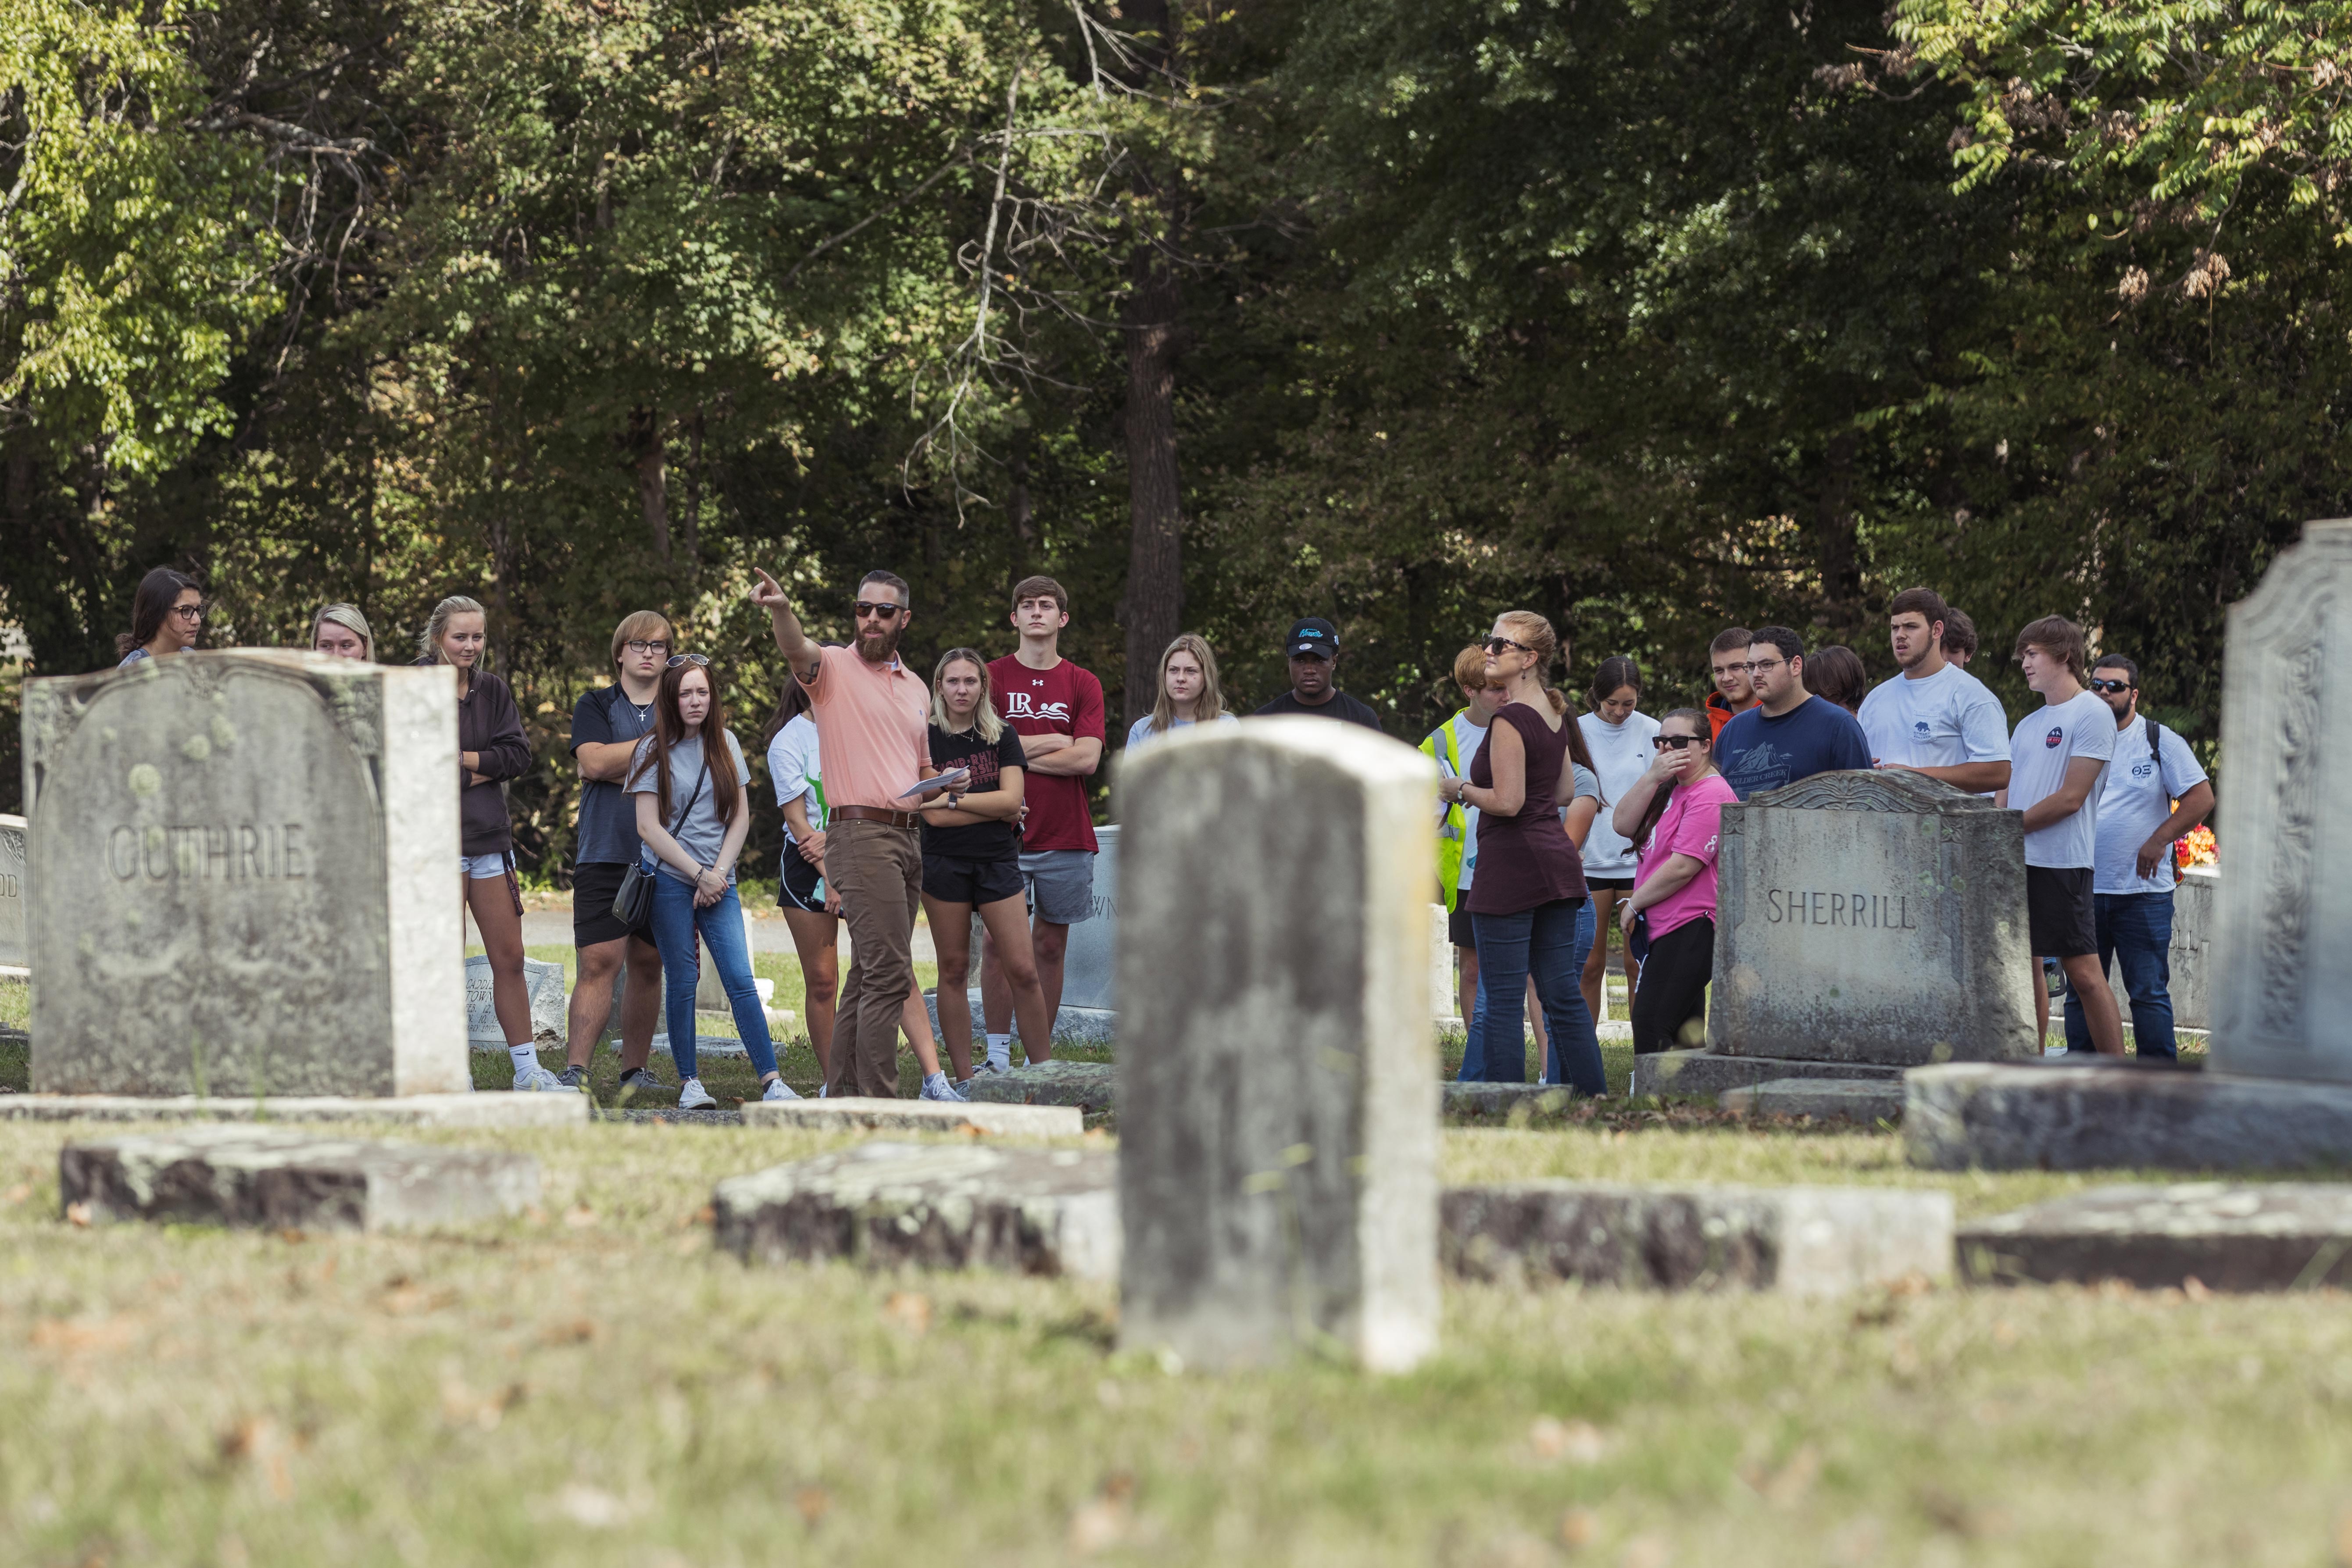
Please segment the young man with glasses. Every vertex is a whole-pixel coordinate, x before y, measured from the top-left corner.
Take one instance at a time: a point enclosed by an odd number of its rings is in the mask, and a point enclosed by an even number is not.
[[[2136,1055],[2178,1058],[2168,966],[2177,873],[2172,846],[2209,816],[2216,797],[2207,774],[2182,737],[2137,711],[2138,667],[2128,658],[2110,654],[2095,661],[2088,688],[2116,716],[2115,752],[2102,783],[2097,811],[2093,904],[2099,967],[2103,977],[2112,959],[2119,967],[2130,1002]],[[2083,1003],[2070,984],[2064,1008],[2064,1029],[2069,1051],[2088,1051],[2093,1042]]]
[[[2042,981],[2042,959],[2057,958],[2071,993],[2080,999],[2090,1040],[2102,1055],[2123,1055],[2120,1014],[2099,961],[2093,895],[2101,781],[2117,747],[2116,718],[2105,703],[2083,685],[2087,640],[2080,626],[2054,615],[2032,623],[2020,632],[2014,647],[2028,685],[2044,699],[2044,706],[2021,720],[2012,737],[2009,807],[2022,811],[2030,949],[2034,957],[2036,1008],[2041,1037],[2047,1039],[2049,993]]]
[[[1067,592],[1050,576],[1031,576],[1014,586],[1010,619],[1020,637],[1016,652],[991,661],[987,669],[998,715],[1020,736],[1025,757],[1025,802],[1018,864],[1029,895],[1034,953],[1050,1026],[1057,1015],[1063,991],[1069,926],[1093,918],[1093,867],[1098,851],[1085,781],[1099,769],[1106,738],[1105,700],[1098,678],[1058,655],[1058,635],[1069,621]],[[983,944],[982,987],[987,1072],[1009,1071],[1013,990],[990,944]],[[1029,1061],[1045,1061],[1051,1055],[1051,1033],[1045,1041],[1023,1041]]]
[[[1328,717],[1381,731],[1379,716],[1370,706],[1335,688],[1334,672],[1340,655],[1339,641],[1334,624],[1318,616],[1296,620],[1284,642],[1291,689],[1256,710],[1254,716],[1301,715]]]
[[[876,570],[860,581],[854,607],[854,647],[825,647],[807,637],[781,586],[762,570],[748,597],[769,614],[777,645],[809,696],[818,732],[827,808],[825,875],[841,900],[853,943],[853,963],[839,1000],[825,1082],[825,1095],[898,1098],[898,1045],[901,1010],[915,979],[910,947],[922,880],[918,784],[940,774],[929,758],[929,687],[898,657],[899,643],[911,616],[908,585],[894,574]]]
[[[2011,771],[2006,715],[1998,699],[1979,681],[1947,658],[1942,646],[1952,611],[1931,588],[1915,587],[1897,594],[1888,604],[1890,642],[1899,674],[1870,690],[1858,714],[1876,767],[1907,769],[1973,794],[1990,794],[2007,786]]]
[[[661,674],[675,642],[674,629],[661,614],[645,609],[624,617],[612,637],[615,680],[583,693],[574,706],[570,743],[583,782],[574,852],[573,904],[577,973],[567,1018],[567,1066],[560,1078],[568,1088],[584,1089],[593,1047],[610,1016],[613,984],[625,964],[627,979],[622,1007],[620,1092],[625,1103],[657,1082],[646,1068],[664,991],[661,960],[647,931],[632,930],[614,912],[614,900],[625,872],[641,856],[634,803],[621,787],[641,738],[653,728],[653,710]]]
[[[1715,763],[1740,800],[1825,772],[1870,768],[1870,750],[1859,721],[1843,709],[1811,694],[1803,684],[1802,640],[1789,627],[1769,626],[1752,632],[1745,670],[1757,704],[1737,714],[1717,731],[1714,749]]]
[[[1726,724],[1735,716],[1757,705],[1747,671],[1753,635],[1748,628],[1734,626],[1718,633],[1710,644],[1709,657],[1715,689],[1708,694],[1705,705],[1713,736],[1718,739]]]

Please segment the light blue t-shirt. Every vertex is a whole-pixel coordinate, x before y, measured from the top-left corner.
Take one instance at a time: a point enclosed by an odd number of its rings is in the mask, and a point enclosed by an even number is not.
[[[1151,715],[1146,714],[1134,722],[1128,734],[1126,745],[1130,750],[1162,737],[1156,729]],[[1238,717],[1231,712],[1222,712],[1215,721],[1219,723],[1239,723]],[[1192,727],[1195,721],[1178,719],[1172,721],[1171,730]]]

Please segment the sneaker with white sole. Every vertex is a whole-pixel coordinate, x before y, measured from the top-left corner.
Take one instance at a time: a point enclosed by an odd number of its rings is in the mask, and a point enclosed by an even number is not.
[[[560,1081],[565,1088],[575,1090],[583,1090],[588,1087],[589,1076],[588,1068],[577,1065],[568,1065],[558,1076]]]
[[[716,1107],[717,1101],[705,1089],[698,1077],[686,1079],[681,1086],[677,1105],[681,1110],[709,1109]]]
[[[943,1070],[929,1075],[922,1082],[919,1098],[924,1100],[961,1102],[965,1097],[958,1093]]]
[[[625,1106],[640,1096],[656,1091],[662,1087],[659,1080],[646,1068],[626,1070],[622,1074],[617,1086],[617,1102]]]
[[[571,1091],[572,1086],[566,1085],[561,1078],[542,1066],[535,1065],[516,1074],[512,1087],[518,1092]]]
[[[974,1076],[992,1076],[1009,1073],[1012,1069],[1009,1065],[1000,1065],[984,1060],[974,1065]]]
[[[802,1098],[780,1078],[767,1084],[761,1098],[766,1101],[790,1100]]]

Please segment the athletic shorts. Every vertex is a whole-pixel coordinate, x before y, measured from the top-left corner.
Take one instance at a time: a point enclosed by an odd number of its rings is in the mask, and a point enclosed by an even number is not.
[[[822,878],[816,868],[802,856],[796,845],[788,839],[784,845],[780,864],[781,874],[778,904],[782,909],[823,913],[825,910]]]
[[[503,879],[509,871],[509,855],[504,852],[482,855],[460,855],[462,877],[468,880],[489,879]]]
[[[1046,850],[1020,853],[1017,867],[1029,892],[1029,909],[1035,917],[1050,923],[1070,925],[1092,919],[1094,852],[1073,850]]]
[[[1021,896],[1025,889],[1020,866],[1012,858],[976,858],[926,853],[923,858],[922,892],[930,899],[978,907]]]
[[[1605,890],[1623,892],[1632,890],[1635,885],[1635,879],[1632,877],[1593,877],[1588,875],[1586,879],[1589,889],[1595,892]]]
[[[2066,958],[2097,952],[2093,890],[2095,873],[2093,868],[2042,868],[2026,867],[2030,951],[2034,957]]]
[[[1457,895],[1456,907],[1448,914],[1448,936],[1452,946],[1475,951],[1476,945],[1470,915],[1466,908],[1467,893],[1464,891]]]
[[[576,948],[586,948],[634,935],[650,942],[650,930],[632,931],[614,911],[614,901],[629,864],[624,863],[583,863],[575,866],[573,885],[574,940]]]

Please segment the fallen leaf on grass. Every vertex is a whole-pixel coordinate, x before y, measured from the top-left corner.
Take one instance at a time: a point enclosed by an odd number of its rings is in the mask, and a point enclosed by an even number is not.
[[[114,1317],[89,1322],[47,1318],[35,1324],[29,1339],[35,1348],[78,1354],[119,1350],[131,1343],[138,1326],[137,1321],[125,1317]]]
[[[569,1228],[579,1229],[592,1228],[599,1225],[599,1216],[592,1207],[583,1204],[576,1205],[564,1214],[564,1223]]]
[[[829,1495],[824,1488],[813,1485],[800,1488],[794,1498],[795,1506],[807,1527],[814,1529],[829,1511],[830,1502]]]
[[[20,1182],[7,1189],[5,1194],[0,1194],[0,1197],[12,1205],[25,1201],[31,1194],[30,1184]]]
[[[541,1336],[541,1343],[557,1346],[588,1342],[595,1338],[598,1331],[593,1321],[583,1318],[560,1324],[552,1325],[543,1331]]]
[[[1597,1532],[1597,1518],[1590,1509],[1573,1508],[1564,1512],[1559,1523],[1558,1534],[1562,1545],[1572,1551],[1581,1549],[1591,1544]]]
[[[266,1417],[247,1417],[224,1433],[218,1442],[223,1460],[250,1463],[273,1501],[284,1502],[292,1499],[293,1488],[288,1459],[289,1442],[274,1422]]]
[[[1129,1534],[1133,1523],[1132,1501],[1135,1485],[1132,1475],[1123,1471],[1108,1476],[1098,1494],[1074,1512],[1068,1531],[1069,1550],[1084,1556],[1116,1545]]]
[[[1538,1458],[1546,1461],[1564,1460],[1577,1464],[1596,1463],[1605,1452],[1606,1441],[1601,1433],[1590,1423],[1580,1419],[1564,1423],[1549,1415],[1538,1417],[1529,1428],[1528,1442]]]
[[[474,1390],[459,1377],[445,1377],[441,1390],[444,1418],[454,1426],[472,1425],[486,1432],[498,1428],[507,1409],[521,1402],[527,1393],[526,1385],[517,1381],[493,1392],[483,1393]]]
[[[913,1333],[920,1334],[929,1331],[932,1318],[932,1305],[928,1296],[918,1292],[898,1291],[887,1296],[882,1311],[887,1319]]]
[[[404,1276],[396,1276],[387,1281],[378,1301],[380,1309],[390,1315],[400,1316],[430,1312],[456,1304],[459,1294],[452,1289],[430,1289]]]

